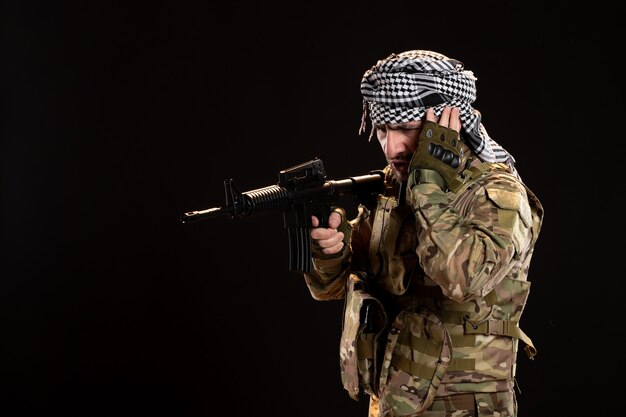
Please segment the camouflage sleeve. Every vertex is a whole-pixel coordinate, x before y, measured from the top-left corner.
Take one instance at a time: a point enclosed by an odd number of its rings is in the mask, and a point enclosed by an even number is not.
[[[528,247],[528,241],[531,237],[530,207],[523,185],[512,178],[500,178],[485,181],[466,191],[468,197],[459,212],[450,202],[447,195],[437,185],[425,183],[413,187],[410,197],[418,224],[418,246],[416,250],[425,273],[439,285],[446,296],[457,301],[462,302],[484,296],[493,289],[510,270],[521,251]]]
[[[313,260],[313,270],[309,273],[304,274],[305,281],[313,298],[320,301],[342,299],[345,294],[345,278],[348,274],[347,261],[350,257],[351,252],[349,248],[344,248],[340,255],[323,259],[314,257]]]

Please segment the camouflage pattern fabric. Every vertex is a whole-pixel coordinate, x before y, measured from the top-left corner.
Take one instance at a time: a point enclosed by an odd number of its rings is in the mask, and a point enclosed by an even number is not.
[[[347,293],[340,346],[340,364],[342,385],[353,399],[358,400],[362,387],[368,395],[375,395],[377,388],[378,379],[377,366],[381,334],[386,326],[386,315],[381,303],[366,291],[366,284],[356,275],[352,273],[347,282]],[[363,318],[366,310],[370,316],[366,322]]]
[[[438,316],[424,308],[420,308],[419,311],[403,310],[397,316],[389,332],[389,337],[382,364],[380,402],[382,415],[390,414],[396,416],[412,416],[424,411],[432,404],[439,385],[442,380],[451,361],[451,343],[449,333]]]
[[[461,394],[442,397],[435,399],[429,410],[418,415],[421,417],[513,417],[517,415],[517,404],[514,395],[509,392],[497,392],[495,393],[484,393]],[[375,397],[371,397],[369,407],[369,417],[384,417],[380,412],[379,401]],[[385,417],[391,416],[388,413]]]

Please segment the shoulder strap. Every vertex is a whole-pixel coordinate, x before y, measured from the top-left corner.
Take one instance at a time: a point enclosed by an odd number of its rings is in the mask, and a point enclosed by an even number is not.
[[[449,187],[451,191],[458,194],[463,191],[481,177],[488,173],[496,170],[500,170],[510,172],[506,164],[502,163],[496,163],[482,162],[479,164],[470,166],[459,174],[455,179],[455,180]]]

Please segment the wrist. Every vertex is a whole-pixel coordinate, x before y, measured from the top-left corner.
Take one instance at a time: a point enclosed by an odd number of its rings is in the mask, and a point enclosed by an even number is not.
[[[446,187],[446,183],[442,175],[436,171],[431,169],[414,169],[410,174],[408,180],[408,189],[411,190],[415,186],[422,184],[433,184],[437,185],[440,189],[444,190]]]
[[[342,271],[347,267],[347,262],[349,258],[350,251],[345,246],[342,250],[335,254],[330,255],[316,256],[312,257],[313,268],[318,274],[323,282],[327,282],[331,281]]]

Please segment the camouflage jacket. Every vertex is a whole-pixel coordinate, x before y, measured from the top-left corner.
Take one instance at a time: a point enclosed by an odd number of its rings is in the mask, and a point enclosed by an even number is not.
[[[399,204],[401,187],[392,177],[387,166],[387,190],[378,198],[377,207],[360,206],[357,217],[350,222],[352,229],[350,243],[338,256],[314,259],[314,270],[304,276],[312,297],[318,300],[345,299],[348,278],[356,272],[366,276],[370,291],[383,305],[390,320],[404,309],[426,306],[436,312],[449,332],[452,344],[452,360],[436,392],[437,397],[463,392],[500,392],[513,390],[518,341],[526,343],[528,353],[532,356],[534,352],[531,339],[518,327],[531,284],[527,279],[531,259],[543,218],[543,208],[536,196],[504,164],[487,164],[475,159],[471,165],[472,175],[466,185],[455,193],[442,191],[435,184],[420,184],[413,188],[414,196]]]

